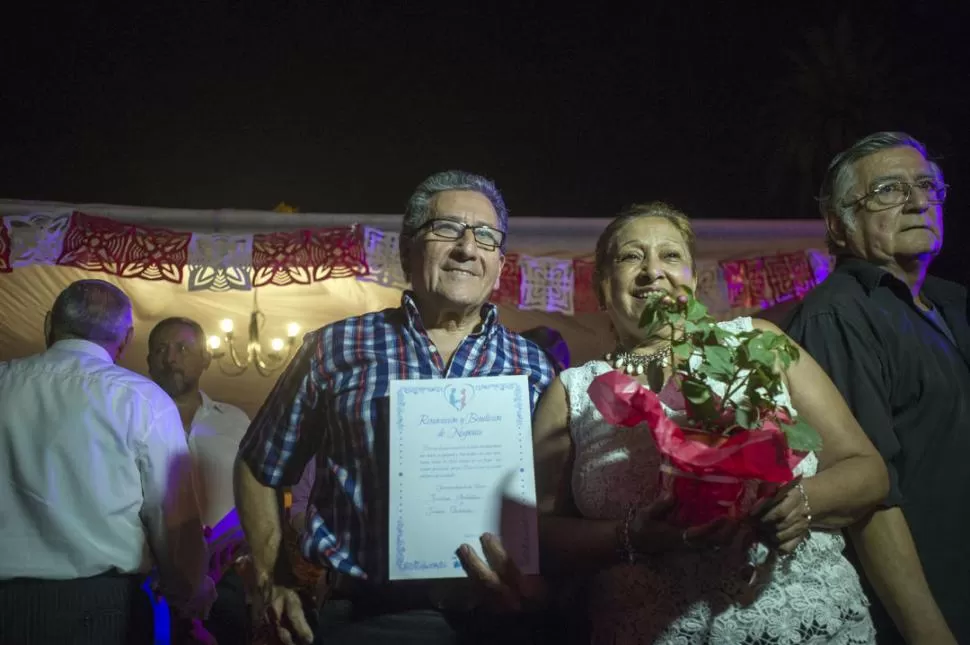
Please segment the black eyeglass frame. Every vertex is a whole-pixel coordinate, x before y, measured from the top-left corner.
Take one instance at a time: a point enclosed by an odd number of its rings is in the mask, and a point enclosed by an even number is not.
[[[441,240],[450,241],[461,240],[467,230],[472,230],[475,241],[480,247],[490,250],[504,247],[507,234],[499,229],[483,224],[476,225],[445,218],[432,218],[425,222],[413,232],[417,234],[426,229],[430,229],[430,233]],[[461,229],[456,236],[442,235],[440,230],[436,230],[435,224],[447,224]],[[490,240],[484,240],[479,237],[479,231],[483,231],[492,236],[497,238],[497,243]]]

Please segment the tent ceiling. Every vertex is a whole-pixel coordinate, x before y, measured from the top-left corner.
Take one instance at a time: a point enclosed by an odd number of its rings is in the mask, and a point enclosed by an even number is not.
[[[123,221],[184,231],[260,233],[300,229],[337,227],[358,224],[394,231],[400,230],[401,215],[296,213],[292,214],[261,211],[168,209],[94,204],[0,200],[0,216],[63,213],[75,210]],[[788,252],[821,246],[824,235],[824,226],[821,220],[713,220],[694,219],[692,223],[696,233],[699,258],[738,258],[775,252]],[[512,250],[523,254],[559,256],[582,256],[592,254],[596,239],[609,222],[610,218],[578,218],[558,219],[519,217],[512,215],[509,225],[509,239]]]
[[[0,276],[0,361],[42,351],[44,319],[58,293],[74,280],[95,278],[109,281],[126,291],[133,301],[136,335],[122,362],[124,366],[142,373],[146,372],[147,336],[154,323],[171,316],[185,316],[196,320],[211,334],[219,334],[218,322],[224,318],[233,318],[237,331],[237,350],[245,351],[245,329],[253,303],[252,292],[187,292],[184,286],[171,283],[119,278],[71,268],[30,266]],[[266,287],[259,289],[259,307],[266,317],[266,325],[262,340],[267,347],[272,337],[285,337],[287,322],[296,321],[303,330],[310,330],[346,317],[397,305],[400,301],[400,291],[350,279],[336,279],[306,286]],[[503,307],[499,320],[511,328],[520,330],[539,325],[548,325],[561,331],[570,345],[575,361],[584,361],[607,349],[602,342],[609,344],[608,322],[603,314],[568,316],[525,311]],[[240,376],[232,377],[222,374],[214,364],[203,379],[203,387],[213,398],[237,405],[253,416],[277,378],[259,376],[252,368]]]
[[[60,290],[79,278],[108,279],[129,293],[134,304],[136,336],[122,364],[144,374],[148,332],[157,321],[170,316],[185,316],[198,321],[210,333],[218,333],[219,320],[233,318],[237,330],[244,330],[253,304],[253,292],[189,292],[184,285],[135,279],[123,279],[66,267],[28,266],[0,276],[0,361],[42,351],[44,317]],[[140,224],[197,232],[227,231],[261,232],[350,225],[356,223],[398,231],[400,215],[374,215],[287,214],[251,211],[204,211],[0,200],[0,216],[79,211]],[[263,343],[274,337],[284,337],[287,322],[296,321],[303,330],[314,329],[342,318],[399,304],[400,291],[350,279],[334,279],[305,286],[265,287],[258,290],[259,305],[266,317]],[[819,248],[824,232],[820,221],[715,221],[695,220],[699,259],[727,259]],[[574,219],[556,220],[514,217],[510,219],[510,249],[518,253],[567,257],[591,255],[597,237],[607,224],[608,219]],[[575,365],[607,351],[612,341],[608,319],[602,313],[567,316],[502,307],[500,320],[516,331],[544,324],[559,330],[568,342]],[[203,387],[216,399],[233,403],[254,415],[276,380],[260,376],[252,369],[237,377],[224,376],[214,364],[203,380]],[[242,338],[237,349],[245,350]]]

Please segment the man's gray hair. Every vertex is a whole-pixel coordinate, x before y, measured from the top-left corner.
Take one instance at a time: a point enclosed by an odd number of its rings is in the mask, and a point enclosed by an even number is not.
[[[476,174],[459,170],[449,170],[434,174],[425,179],[415,190],[407,203],[402,224],[401,238],[411,240],[416,233],[433,215],[433,202],[436,194],[447,191],[473,191],[481,194],[489,200],[497,215],[497,226],[503,232],[507,232],[508,222],[508,211],[503,198],[493,181]],[[405,275],[409,277],[409,267],[402,247],[401,260]],[[507,242],[503,241],[501,249],[505,253]]]
[[[65,288],[58,296],[53,305],[50,316],[51,333],[59,337],[70,337],[96,342],[117,343],[123,341],[132,325],[132,307],[130,299],[120,288],[101,280],[92,279],[77,281]]]
[[[918,151],[924,158],[929,159],[925,145],[907,133],[884,131],[868,135],[834,157],[823,178],[818,197],[819,206],[822,216],[837,215],[847,230],[853,230],[856,224],[854,207],[846,205],[848,195],[856,186],[855,164],[862,159],[883,150],[902,147],[910,147]],[[839,249],[827,232],[826,242],[830,252],[836,253]],[[934,169],[942,181],[942,172],[936,164],[931,162]]]

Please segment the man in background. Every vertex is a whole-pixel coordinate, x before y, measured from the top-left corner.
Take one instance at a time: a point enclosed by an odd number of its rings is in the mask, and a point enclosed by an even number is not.
[[[966,546],[970,517],[965,506],[970,493],[970,333],[966,288],[927,274],[943,243],[943,205],[948,191],[940,167],[929,159],[924,145],[905,133],[882,132],[867,136],[834,158],[823,181],[819,202],[827,226],[829,247],[838,260],[834,273],[807,296],[794,313],[786,331],[807,350],[832,378],[860,423],[887,463],[891,486],[888,498],[868,519],[848,531],[867,581],[880,644],[910,643],[970,643],[970,552]]]
[[[206,346],[204,330],[196,321],[181,317],[166,318],[155,325],[149,336],[148,369],[151,377],[171,398],[177,407],[193,462],[193,475],[202,521],[208,529],[215,527],[234,510],[233,485],[233,469],[236,452],[249,424],[248,416],[238,407],[214,401],[200,389],[200,379],[212,360]],[[218,596],[203,627],[220,643],[245,643],[248,634],[249,618],[243,581],[232,566],[233,553],[213,553],[214,566],[210,567],[210,574],[217,582]],[[232,552],[239,544],[229,543],[225,547]]]
[[[82,280],[69,285],[56,299],[45,328],[48,350],[30,357],[0,363],[0,518],[0,643],[121,645],[151,641],[151,611],[141,586],[154,558],[163,592],[180,614],[202,616],[214,594],[212,581],[206,577],[208,556],[192,484],[189,454],[176,407],[168,396],[148,379],[116,365],[133,335],[131,302],[119,288],[101,280]]]

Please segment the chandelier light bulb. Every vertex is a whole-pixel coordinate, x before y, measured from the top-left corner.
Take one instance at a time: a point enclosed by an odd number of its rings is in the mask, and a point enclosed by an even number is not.
[[[266,342],[262,342],[266,318],[256,306],[254,298],[254,307],[249,316],[249,325],[241,327],[240,339],[233,334],[235,326],[231,318],[222,319],[219,323],[221,334],[208,337],[206,342],[213,360],[226,375],[235,377],[245,373],[251,366],[260,376],[267,377],[285,367],[296,348],[296,339],[301,329],[296,322],[287,322],[285,329],[288,337],[267,338]],[[245,342],[245,349],[237,349],[241,342]]]

